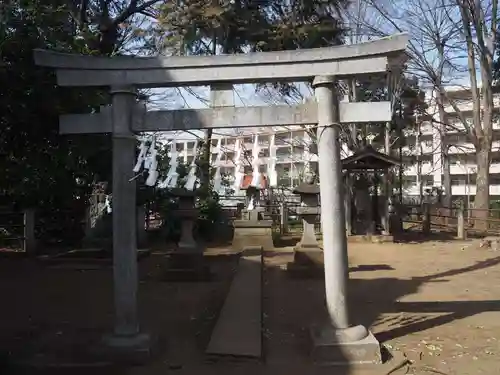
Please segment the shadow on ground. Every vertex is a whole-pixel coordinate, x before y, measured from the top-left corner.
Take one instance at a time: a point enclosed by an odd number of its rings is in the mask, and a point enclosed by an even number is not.
[[[445,242],[456,241],[457,239],[456,231],[437,231],[426,234],[415,230],[407,229],[394,235],[394,242],[399,243],[412,243],[439,242]],[[477,233],[468,233],[468,239],[478,239],[482,238],[486,236],[485,234]]]
[[[237,265],[237,258],[228,255],[212,257],[208,261],[217,276],[209,283],[183,283],[161,282],[151,276],[158,268],[159,257],[152,256],[141,262],[140,304],[142,325],[146,331],[156,333],[163,338],[165,345],[157,358],[150,365],[139,368],[118,369],[107,366],[88,367],[82,355],[85,346],[93,346],[100,336],[112,327],[112,289],[110,268],[89,271],[50,269],[28,259],[0,259],[0,292],[4,299],[0,311],[0,364],[4,366],[1,374],[56,374],[70,371],[75,374],[140,374],[156,374],[174,370],[179,374],[245,374],[286,372],[291,375],[307,373],[331,374],[332,369],[312,366],[309,354],[310,350],[309,329],[311,325],[328,321],[324,301],[324,283],[322,279],[296,279],[280,268],[277,259],[266,267],[264,273],[264,338],[265,364],[244,362],[234,363],[225,361],[207,364],[204,352],[228,290]],[[415,293],[426,283],[447,283],[447,277],[497,266],[500,262],[499,256],[469,266],[421,277],[363,279],[356,275],[361,272],[391,270],[392,266],[384,264],[361,265],[351,268],[351,280],[349,286],[349,302],[352,322],[370,327],[384,314],[404,312],[413,313],[439,313],[439,316],[399,319],[376,335],[381,342],[424,330],[487,311],[500,311],[500,301],[402,302],[400,298]],[[80,367],[69,368],[59,367],[43,370],[9,367],[14,362],[38,359],[41,364],[41,358],[54,364],[81,363]],[[345,367],[335,367],[335,375],[350,375],[352,369]]]
[[[412,277],[408,279],[386,278],[380,278],[367,280],[351,277],[350,289],[351,315],[354,319],[368,326],[372,326],[382,313],[441,314],[436,317],[421,316],[417,318],[393,318],[393,327],[377,335],[378,339],[382,342],[428,329],[481,313],[489,311],[500,311],[500,300],[470,301],[439,301],[405,302],[399,300],[403,297],[415,293],[426,283],[446,283],[448,277],[498,266],[500,262],[500,256],[488,259],[466,267],[446,271],[422,277]],[[360,311],[356,304],[364,300],[367,307]]]

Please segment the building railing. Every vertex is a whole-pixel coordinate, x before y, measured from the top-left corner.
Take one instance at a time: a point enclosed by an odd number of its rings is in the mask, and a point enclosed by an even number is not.
[[[407,204],[399,207],[399,214],[404,226],[408,229],[419,230],[427,234],[435,230],[443,232],[449,232],[455,234],[458,239],[465,239],[469,235],[500,235],[500,209],[481,209],[469,208],[459,205],[451,207],[445,207],[425,203],[421,204]]]
[[[37,244],[35,232],[35,210],[26,210],[21,212],[15,211],[2,210],[0,213],[0,252],[14,252],[35,253]]]

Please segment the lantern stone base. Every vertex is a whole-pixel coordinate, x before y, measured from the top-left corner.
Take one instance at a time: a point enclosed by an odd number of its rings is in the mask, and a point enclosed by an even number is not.
[[[324,277],[324,263],[323,250],[317,246],[305,247],[299,245],[294,250],[294,261],[287,264],[287,271],[291,277],[306,278],[320,278]]]
[[[305,266],[318,267],[323,268],[324,261],[323,250],[317,246],[309,246],[311,247],[303,246],[297,246],[294,250],[294,263]]]
[[[272,220],[260,220],[256,221],[250,220],[236,220],[233,222],[234,230],[234,234],[232,243],[232,247],[235,251],[240,252],[247,247],[257,247],[261,246],[266,252],[274,249],[274,245],[272,235]]]
[[[361,325],[343,330],[337,330],[332,327],[313,327],[310,332],[312,345],[311,354],[313,360],[317,365],[382,364],[380,344],[374,335]]]

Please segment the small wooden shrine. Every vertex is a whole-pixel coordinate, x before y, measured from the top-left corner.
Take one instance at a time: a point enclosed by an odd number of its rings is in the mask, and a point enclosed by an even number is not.
[[[346,226],[348,235],[358,235],[389,234],[389,199],[392,194],[392,190],[387,188],[383,188],[383,176],[387,177],[390,168],[401,165],[398,159],[377,151],[371,146],[367,146],[352,155],[342,160],[346,190],[345,194],[346,204]]]

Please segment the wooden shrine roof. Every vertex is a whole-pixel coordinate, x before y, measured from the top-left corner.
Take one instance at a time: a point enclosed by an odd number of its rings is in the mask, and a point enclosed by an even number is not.
[[[344,170],[374,170],[387,169],[391,167],[398,166],[401,164],[399,160],[383,153],[378,152],[374,148],[370,146],[366,146],[366,147],[356,152],[352,155],[342,160],[342,166]]]

